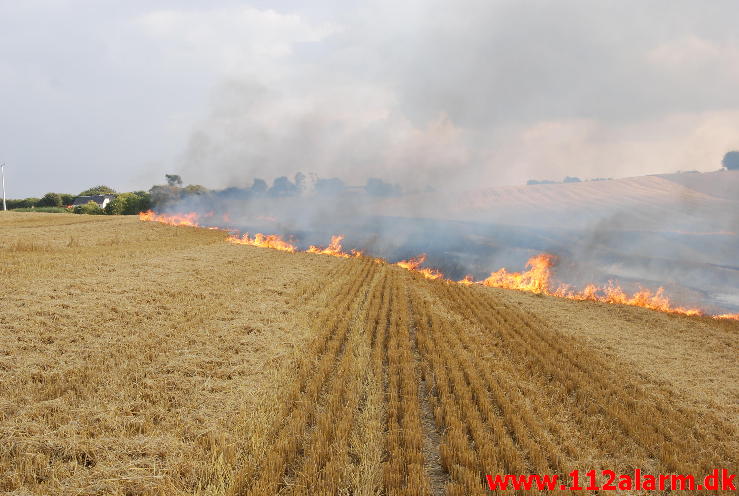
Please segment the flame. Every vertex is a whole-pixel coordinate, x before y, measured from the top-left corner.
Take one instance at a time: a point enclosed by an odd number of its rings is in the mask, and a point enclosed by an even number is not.
[[[722,314],[713,316],[714,319],[727,320],[739,320],[739,313],[735,314]]]
[[[421,254],[416,257],[406,260],[399,261],[395,265],[410,271],[419,273],[428,279],[434,280],[443,278],[443,274],[438,270],[430,268],[418,268],[426,261],[427,255],[425,254]]]
[[[697,308],[673,306],[661,287],[654,292],[643,288],[631,295],[612,282],[605,286],[587,285],[580,292],[565,284],[560,284],[556,289],[552,289],[553,274],[552,269],[556,262],[556,256],[544,253],[529,258],[526,265],[527,270],[520,272],[509,272],[503,267],[481,281],[476,281],[470,274],[455,283],[467,286],[477,284],[492,287],[524,291],[580,301],[595,301],[604,303],[634,306],[670,313],[697,316],[704,316],[705,312]],[[234,244],[269,248],[291,253],[299,251],[296,246],[277,235],[271,235],[256,233],[252,239],[247,232],[241,237],[232,234],[225,240]],[[159,214],[150,210],[139,214],[139,220],[158,222],[176,226],[186,226],[199,227],[197,213],[171,214]],[[435,269],[419,267],[426,261],[426,254],[421,254],[416,257],[396,262],[395,265],[407,270],[418,273],[431,280],[446,280],[441,272]],[[353,250],[349,253],[344,252],[342,248],[343,235],[334,235],[326,249],[312,245],[305,252],[316,254],[321,254],[344,258],[365,256],[361,251]],[[711,316],[715,319],[728,320],[739,320],[739,314],[721,314]],[[378,264],[387,263],[383,258],[372,258]],[[229,218],[224,214],[224,221],[230,222]],[[214,216],[211,211],[205,216]],[[218,226],[209,229],[220,229]]]
[[[255,246],[257,247],[268,248],[293,253],[297,251],[296,246],[284,240],[278,235],[267,235],[260,233],[255,234],[253,238],[250,238],[248,233],[246,233],[241,237],[232,235],[225,239],[226,241],[234,244]]]
[[[153,221],[175,226],[184,226],[199,227],[198,220],[198,214],[193,212],[184,214],[160,214],[156,213],[149,209],[148,211],[139,213],[139,219],[143,221]]]
[[[321,248],[314,245],[309,246],[307,253],[321,254],[344,258],[349,258],[353,256],[358,257],[362,255],[362,252],[354,251],[351,254],[343,252],[341,242],[344,239],[344,235],[333,235],[329,246],[325,248]]]
[[[541,293],[549,294],[549,287],[551,276],[550,268],[554,265],[555,259],[554,255],[544,254],[539,254],[529,259],[526,266],[530,269],[522,273],[516,272],[510,273],[504,268],[492,273],[488,278],[485,279],[480,283],[486,286],[509,289],[516,289],[540,294]]]
[[[611,281],[607,286],[600,287],[593,284],[588,285],[580,291],[576,291],[567,285],[561,285],[555,290],[551,290],[552,270],[557,258],[549,254],[539,254],[529,259],[527,263],[528,271],[510,273],[503,269],[493,273],[480,283],[486,286],[509,289],[514,289],[564,298],[580,301],[595,301],[604,303],[636,306],[669,313],[688,315],[705,315],[701,309],[673,306],[661,287],[653,292],[647,289],[642,289],[630,295]]]

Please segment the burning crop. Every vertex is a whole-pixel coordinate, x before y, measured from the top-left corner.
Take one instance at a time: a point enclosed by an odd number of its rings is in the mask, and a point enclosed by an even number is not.
[[[431,268],[419,268],[426,260],[426,254],[422,254],[414,258],[397,262],[396,265],[407,270],[417,272],[424,276],[425,278],[434,280],[443,278],[443,274],[438,270]]]
[[[234,235],[229,236],[226,241],[234,244],[255,246],[257,247],[268,248],[293,253],[297,251],[296,246],[284,240],[278,235],[267,235],[260,233],[255,234],[254,237],[250,238],[248,233],[246,233],[241,237]]]
[[[361,256],[361,252],[357,251],[353,251],[352,253],[347,253],[343,251],[341,243],[345,236],[342,235],[333,235],[330,244],[325,248],[323,248],[312,245],[306,250],[307,253],[320,254],[333,256],[343,258],[357,257]]]
[[[184,226],[199,227],[197,213],[173,214],[159,214],[150,210],[148,211],[139,213],[139,219],[143,221],[153,221],[175,226]]]
[[[440,280],[465,286],[480,285],[488,287],[517,290],[579,301],[594,301],[603,303],[635,306],[668,313],[692,316],[702,316],[707,314],[701,309],[674,305],[666,294],[663,287],[653,290],[643,288],[631,294],[611,281],[605,286],[589,284],[579,291],[570,285],[562,283],[555,285],[553,269],[558,259],[555,255],[542,253],[532,257],[527,261],[526,270],[519,272],[511,272],[504,268],[497,270],[484,279],[476,282],[470,274],[458,281],[447,280],[442,272],[434,268],[422,267],[427,258],[426,254],[396,262],[395,265],[411,272],[417,273],[430,280]],[[292,253],[300,251],[294,243],[286,241],[280,235],[257,233],[252,237],[247,233],[240,236],[233,234],[226,238],[227,243],[267,248]],[[198,223],[198,213],[170,214],[159,214],[151,211],[139,214],[140,220],[158,222],[175,226],[203,227]],[[342,247],[343,235],[333,235],[328,246],[324,247],[310,245],[305,253],[326,255],[342,258],[355,258],[364,256],[363,252],[356,250],[345,252]],[[739,314],[727,314],[712,315],[713,319],[732,320],[739,320]],[[375,262],[385,264],[386,260],[374,257]],[[208,227],[213,230],[220,227]],[[205,217],[212,218],[212,214]]]

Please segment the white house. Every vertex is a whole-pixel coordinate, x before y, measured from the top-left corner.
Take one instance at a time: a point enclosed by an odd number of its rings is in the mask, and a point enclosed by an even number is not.
[[[91,201],[96,203],[101,209],[105,207],[110,201],[116,197],[116,195],[107,194],[101,195],[80,196],[75,199],[71,207],[85,205]]]

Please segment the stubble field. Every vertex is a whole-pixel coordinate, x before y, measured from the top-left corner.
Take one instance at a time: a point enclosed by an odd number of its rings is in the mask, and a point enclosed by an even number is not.
[[[484,474],[566,474],[574,469],[702,475],[716,467],[737,471],[739,405],[738,322],[668,315],[637,308],[563,300],[489,288],[445,284],[366,258],[343,259],[304,253],[287,254],[267,249],[224,243],[224,232],[137,222],[135,218],[13,213],[0,215],[0,280],[3,290],[0,317],[0,490],[12,494],[197,494],[201,495],[342,494],[370,495],[485,494]]]

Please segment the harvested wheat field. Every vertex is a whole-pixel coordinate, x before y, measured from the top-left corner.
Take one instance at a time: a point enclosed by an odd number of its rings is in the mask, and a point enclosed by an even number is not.
[[[306,253],[291,253],[224,242],[226,232],[141,222],[128,217],[5,213],[0,216],[0,279],[3,289],[0,316],[0,491],[11,494],[385,495],[488,494],[485,474],[569,474],[573,469],[704,475],[716,467],[737,471],[739,407],[738,322],[665,314],[639,308],[584,302],[434,281],[368,257],[342,258]]]

